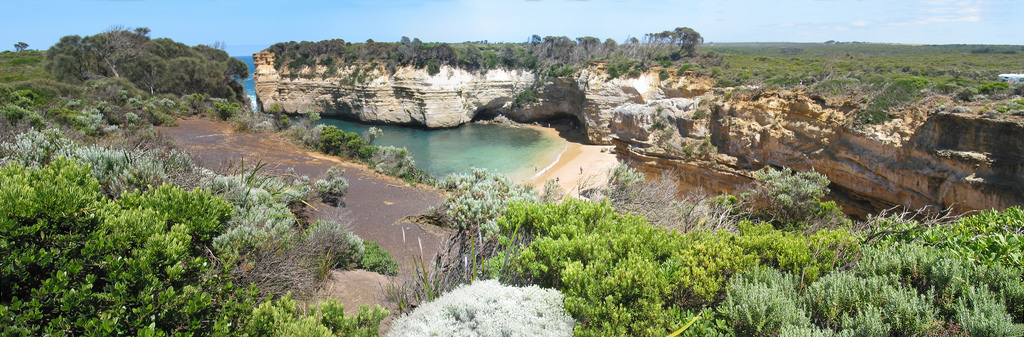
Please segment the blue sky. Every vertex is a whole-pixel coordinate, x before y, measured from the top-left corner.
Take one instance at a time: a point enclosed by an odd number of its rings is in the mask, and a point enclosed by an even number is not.
[[[0,50],[10,50],[19,40],[28,43],[31,49],[46,49],[65,35],[93,35],[116,25],[151,28],[153,37],[167,37],[191,45],[224,42],[231,55],[250,55],[276,42],[341,38],[347,41],[396,41],[402,36],[417,37],[424,41],[458,42],[483,40],[521,42],[531,35],[611,38],[621,42],[629,37],[681,27],[690,27],[702,34],[707,42],[822,42],[826,40],[934,44],[1024,44],[1024,0],[816,0],[588,0],[362,0],[270,1],[184,0],[0,0],[0,6],[6,14],[0,22]]]

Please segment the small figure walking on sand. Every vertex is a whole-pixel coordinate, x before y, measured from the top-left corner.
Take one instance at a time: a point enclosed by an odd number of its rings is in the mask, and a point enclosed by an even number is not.
[[[556,183],[559,183],[560,181],[558,177],[556,177]]]
[[[582,176],[583,172],[583,168],[581,165],[580,169],[580,173]]]

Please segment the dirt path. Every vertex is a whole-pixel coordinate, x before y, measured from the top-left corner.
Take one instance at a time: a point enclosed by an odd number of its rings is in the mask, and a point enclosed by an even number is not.
[[[158,127],[158,132],[172,139],[182,148],[192,153],[199,163],[208,168],[216,168],[228,162],[238,163],[243,158],[247,165],[261,161],[270,169],[277,172],[284,172],[289,168],[294,168],[297,174],[306,175],[314,179],[335,165],[345,170],[344,176],[349,182],[349,188],[343,200],[343,207],[336,207],[315,203],[309,219],[348,219],[351,223],[350,230],[361,238],[378,242],[382,248],[388,250],[403,267],[409,264],[413,257],[420,255],[420,241],[425,259],[433,255],[446,231],[440,228],[403,221],[406,217],[423,213],[430,207],[440,203],[442,196],[436,189],[421,186],[415,187],[397,179],[378,174],[361,165],[343,161],[338,158],[309,151],[276,134],[235,133],[230,123],[199,119],[179,120],[179,127]],[[385,304],[382,288],[388,279],[381,275],[363,271],[332,272],[332,279],[320,294],[336,298],[344,303],[347,312],[353,313],[360,304]]]

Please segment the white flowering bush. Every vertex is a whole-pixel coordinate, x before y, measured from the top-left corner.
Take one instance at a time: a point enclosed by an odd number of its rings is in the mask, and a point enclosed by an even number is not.
[[[412,336],[571,336],[573,332],[574,320],[566,314],[563,308],[563,296],[557,290],[540,288],[536,286],[518,287],[501,285],[497,280],[484,280],[461,286],[431,302],[426,303],[407,315],[397,319],[385,336],[391,337]]]

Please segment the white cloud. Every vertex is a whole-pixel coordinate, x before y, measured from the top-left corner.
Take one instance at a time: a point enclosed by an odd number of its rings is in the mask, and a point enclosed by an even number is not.
[[[861,27],[868,26],[874,23],[873,21],[861,20],[857,20],[850,22],[851,27],[852,26]]]
[[[969,23],[982,21],[982,14],[981,2],[974,0],[963,1],[947,0],[933,0],[929,1],[918,1],[917,4],[922,7],[917,12],[917,17],[906,20],[889,22],[888,24],[894,26],[905,26],[934,24],[967,22]]]

